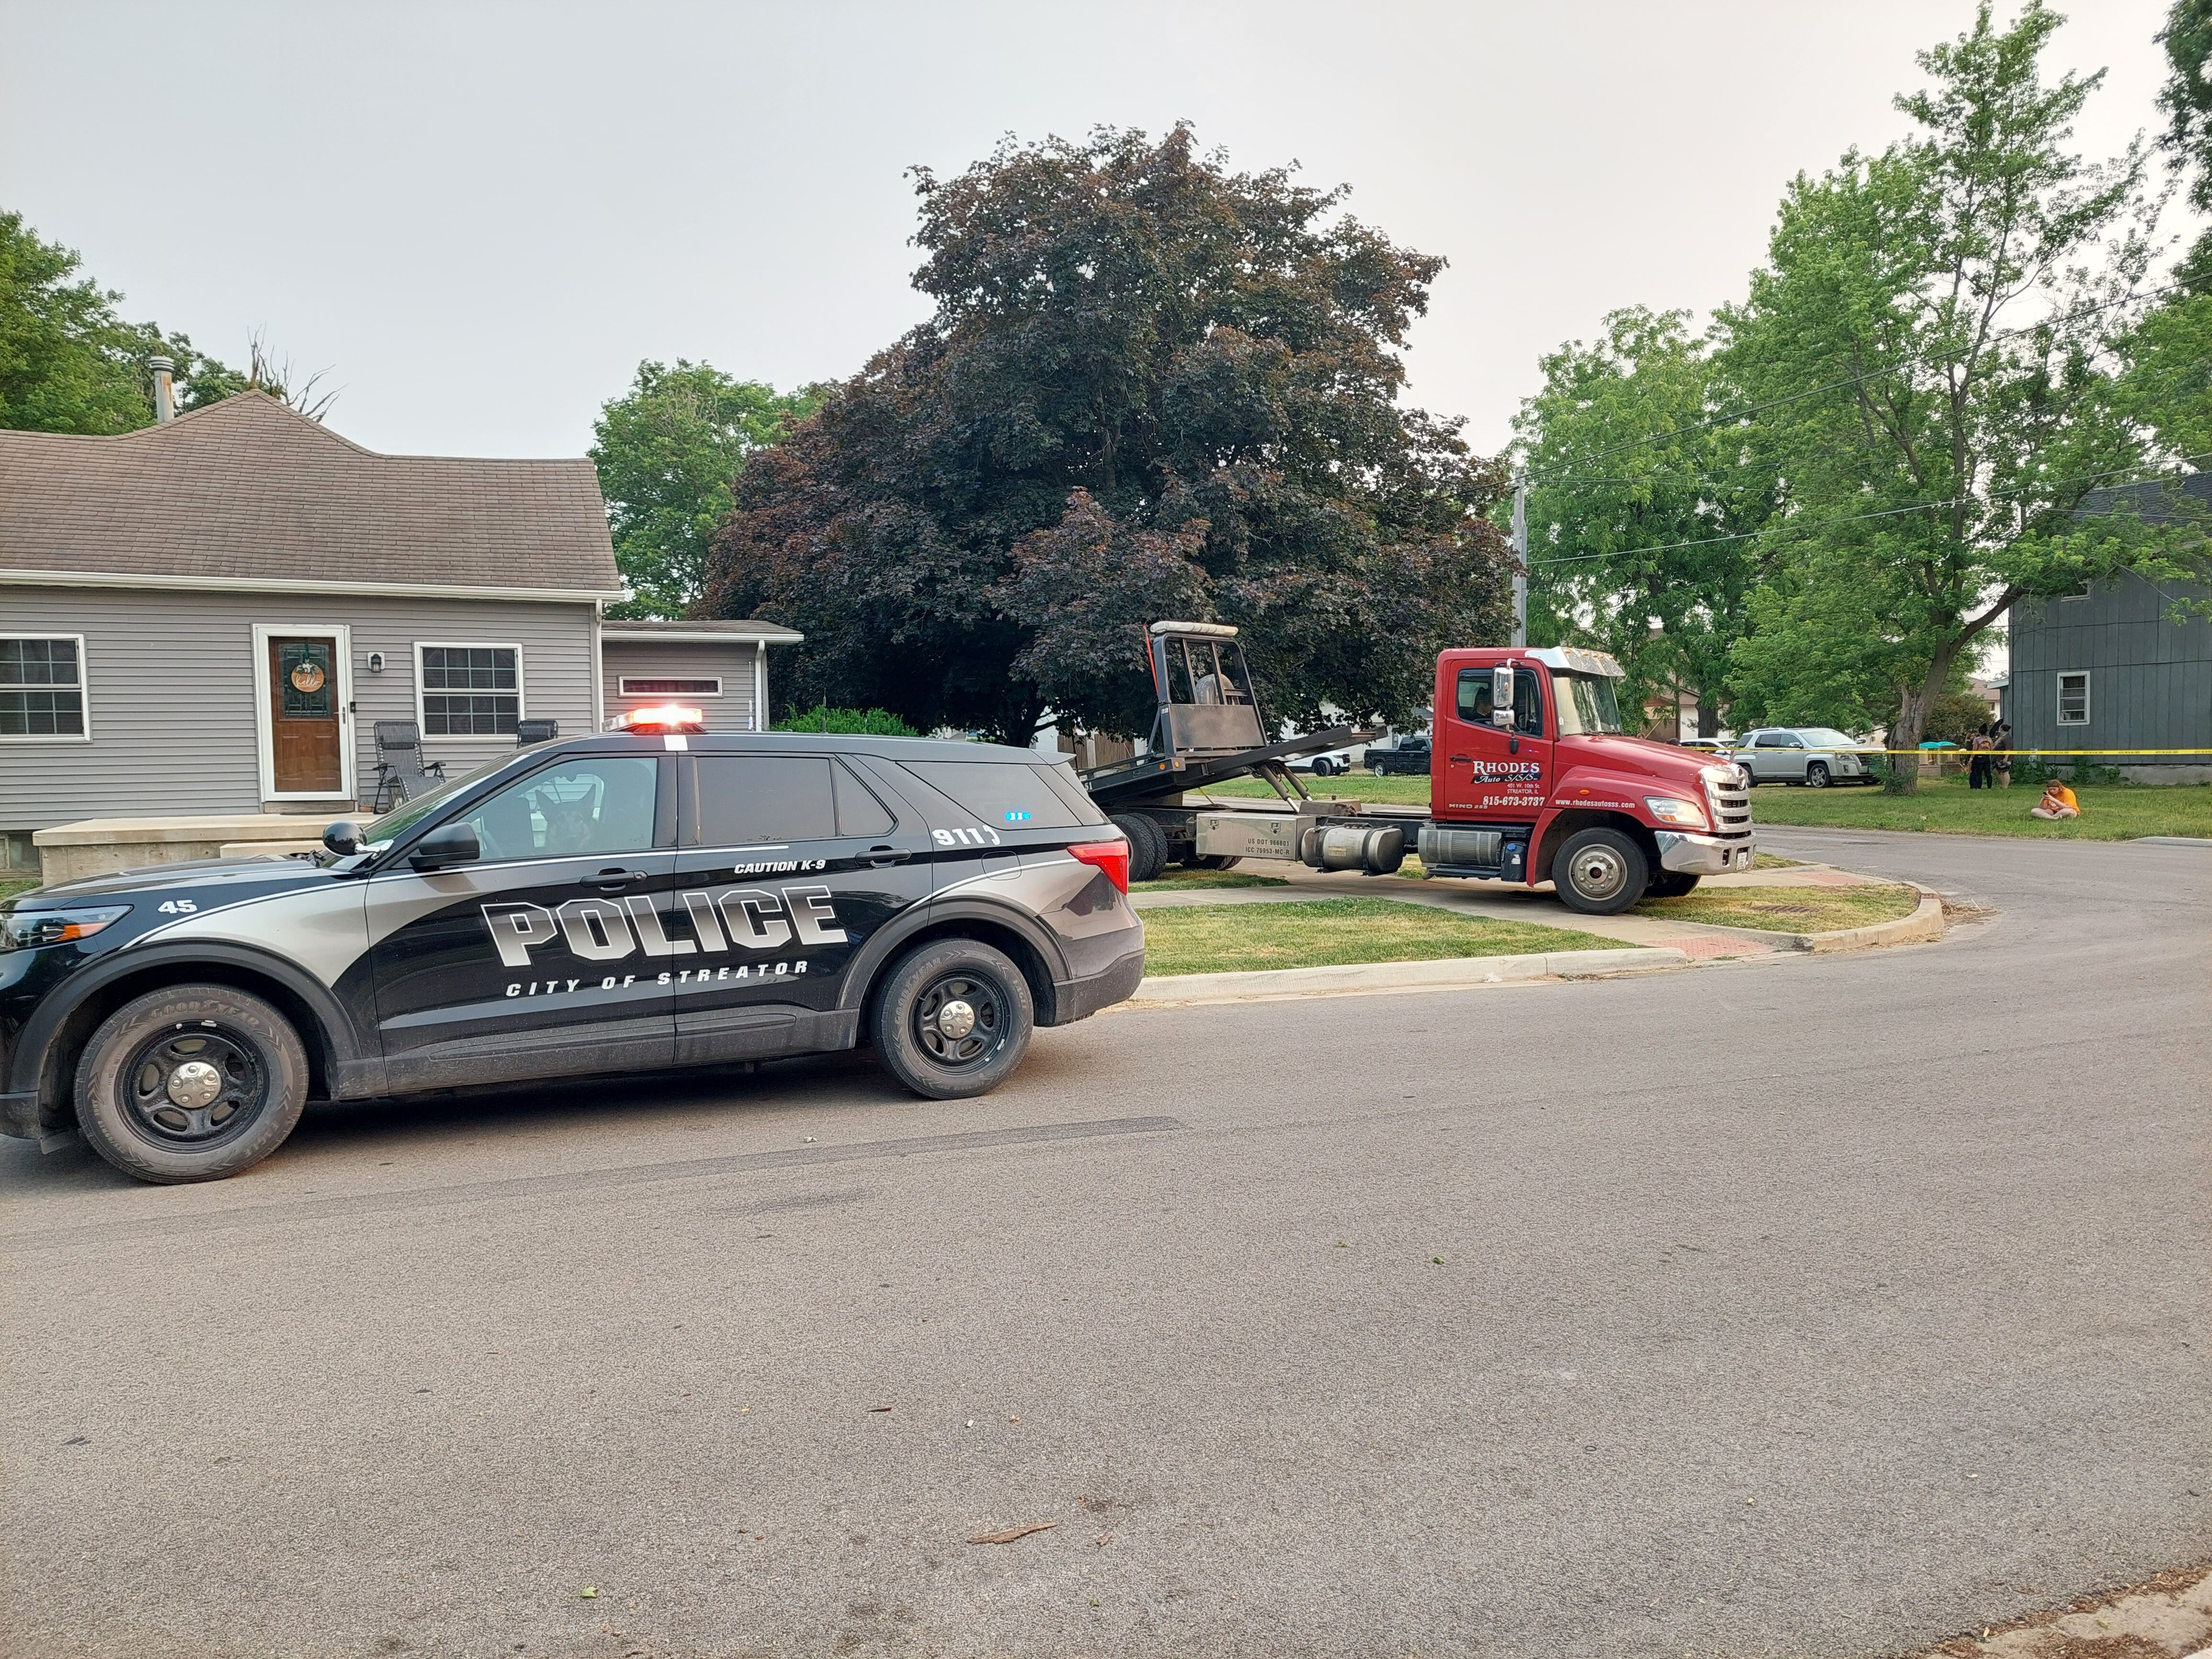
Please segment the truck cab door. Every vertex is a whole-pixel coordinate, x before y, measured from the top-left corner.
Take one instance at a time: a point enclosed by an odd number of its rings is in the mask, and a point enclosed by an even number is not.
[[[1498,726],[1493,720],[1492,671],[1489,665],[1467,665],[1457,671],[1451,704],[1435,736],[1443,760],[1443,810],[1448,816],[1495,821],[1533,821],[1545,805],[1553,781],[1553,744],[1546,734],[1549,690],[1540,667],[1522,662],[1515,663],[1513,719],[1510,726]]]

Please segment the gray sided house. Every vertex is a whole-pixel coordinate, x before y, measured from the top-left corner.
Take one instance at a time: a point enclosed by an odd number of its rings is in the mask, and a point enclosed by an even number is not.
[[[2080,752],[2093,763],[2115,765],[2136,782],[2172,783],[2212,781],[2212,626],[2199,611],[2176,621],[2168,614],[2178,601],[2202,605],[2212,593],[2203,586],[2151,581],[2130,572],[2076,594],[2014,604],[2008,623],[2009,672],[2003,712],[2014,726],[2014,747]],[[2148,521],[2163,521],[2166,510],[2158,485],[2094,492],[2082,507],[2085,514],[2130,506]],[[2199,472],[2181,480],[2180,490],[2200,504],[2212,506],[2212,473]],[[2153,755],[2118,753],[2130,749],[2183,751]]]
[[[747,728],[766,704],[767,648],[799,637],[768,623],[608,623],[603,608],[625,597],[590,462],[386,456],[364,450],[258,392],[119,437],[0,432],[0,830],[11,865],[30,862],[30,831],[89,818],[295,812],[333,816],[371,805],[377,786],[377,721],[416,722],[426,756],[455,775],[515,745],[518,720],[551,719],[564,735],[598,730],[628,708],[671,701],[701,708],[713,729]]]

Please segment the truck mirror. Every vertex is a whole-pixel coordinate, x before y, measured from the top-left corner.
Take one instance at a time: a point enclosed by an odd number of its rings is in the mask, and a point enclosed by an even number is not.
[[[1492,677],[1492,720],[1494,726],[1502,728],[1510,727],[1514,722],[1515,674],[1513,665],[1509,661],[1494,665]]]

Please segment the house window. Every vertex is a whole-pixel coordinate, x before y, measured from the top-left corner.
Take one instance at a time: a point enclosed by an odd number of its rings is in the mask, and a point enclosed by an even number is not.
[[[0,636],[0,738],[49,739],[82,739],[88,737],[82,635],[61,636]]]
[[[623,697],[641,696],[678,696],[719,697],[722,696],[722,682],[720,677],[666,678],[641,678],[621,677],[618,681],[619,695]]]
[[[510,644],[426,643],[417,643],[420,729],[427,736],[514,736],[524,709],[520,647]]]
[[[2057,675],[2057,723],[2061,726],[2084,726],[2089,723],[2089,674],[2086,672],[2066,672]]]

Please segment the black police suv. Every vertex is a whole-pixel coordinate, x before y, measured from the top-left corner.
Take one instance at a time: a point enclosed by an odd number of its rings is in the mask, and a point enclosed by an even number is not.
[[[362,826],[332,824],[316,860],[257,858],[165,866],[38,890],[0,908],[0,1132],[46,1141],[74,1123],[104,1158],[134,1176],[165,1183],[218,1178],[247,1169],[284,1142],[310,1096],[350,1100],[498,1082],[744,1060],[872,1045],[884,1065],[918,1094],[947,1099],[988,1091],[1019,1065],[1035,1025],[1067,1024],[1131,995],[1143,973],[1143,928],[1127,900],[1127,848],[1065,767],[1024,750],[957,742],[775,733],[705,735],[674,721],[520,750]]]

